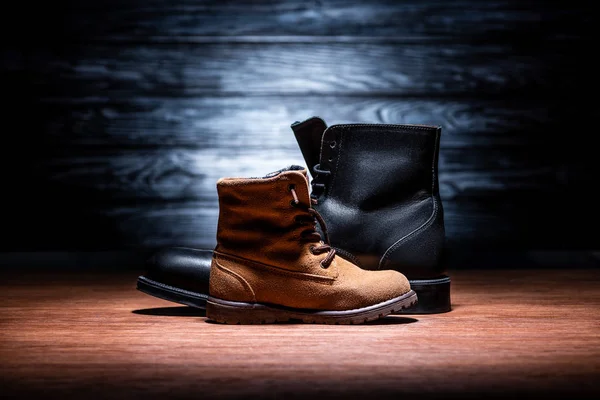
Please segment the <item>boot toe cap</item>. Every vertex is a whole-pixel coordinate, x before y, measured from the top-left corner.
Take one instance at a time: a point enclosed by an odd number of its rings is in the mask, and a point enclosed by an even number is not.
[[[369,298],[369,302],[374,304],[384,302],[405,295],[411,290],[409,281],[404,275],[396,271],[388,270],[382,271],[370,271],[372,279],[370,283]]]
[[[339,297],[336,307],[343,309],[354,309],[368,307],[400,297],[411,291],[410,284],[406,277],[399,272],[391,270],[373,271],[360,270],[356,269],[361,272],[351,280],[355,283],[346,286],[347,291],[335,297]]]
[[[386,273],[384,279],[385,284],[382,285],[382,289],[390,296],[389,298],[399,297],[407,293],[411,290],[410,284],[407,278],[402,274],[396,271],[390,271],[381,271]]]
[[[160,250],[151,257],[146,263],[146,270],[145,277],[152,280],[160,283],[178,288],[200,293],[208,293],[209,280],[211,263],[213,254],[211,250],[196,249],[181,247],[173,247]]]

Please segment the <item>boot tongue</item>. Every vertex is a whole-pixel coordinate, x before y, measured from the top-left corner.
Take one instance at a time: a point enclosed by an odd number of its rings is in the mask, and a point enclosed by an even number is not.
[[[282,173],[290,171],[301,171],[306,177],[306,170],[304,167],[296,165],[292,165],[285,168],[266,174],[263,178],[271,178],[279,175]]]

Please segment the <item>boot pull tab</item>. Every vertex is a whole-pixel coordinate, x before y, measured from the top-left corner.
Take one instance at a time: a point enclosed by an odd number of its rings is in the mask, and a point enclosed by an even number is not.
[[[300,149],[308,168],[309,172],[313,178],[313,167],[319,163],[321,142],[323,133],[327,128],[327,125],[324,120],[318,117],[313,117],[301,122],[296,121],[291,126]]]

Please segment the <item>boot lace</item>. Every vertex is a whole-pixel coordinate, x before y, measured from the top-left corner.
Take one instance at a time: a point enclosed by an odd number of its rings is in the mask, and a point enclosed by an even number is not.
[[[303,238],[315,240],[319,242],[319,245],[314,245],[310,247],[311,253],[317,255],[327,253],[327,255],[321,262],[321,266],[324,268],[328,268],[331,264],[337,252],[331,247],[327,230],[326,224],[321,215],[316,210],[311,207],[304,207],[300,202],[296,192],[294,185],[289,185],[289,191],[291,192],[293,199],[291,203],[293,206],[305,210],[307,214],[296,216],[296,222],[302,225],[309,225],[310,228],[302,232]],[[320,225],[324,238],[324,242],[321,241],[321,235],[317,231],[315,221]],[[316,201],[311,198],[311,202]]]
[[[314,177],[311,183],[312,188],[311,193],[311,200],[313,204],[317,204],[318,200],[317,200],[320,195],[324,192],[326,188],[325,179],[327,177],[331,174],[331,170],[325,170],[321,169],[320,164],[317,164],[313,167]]]

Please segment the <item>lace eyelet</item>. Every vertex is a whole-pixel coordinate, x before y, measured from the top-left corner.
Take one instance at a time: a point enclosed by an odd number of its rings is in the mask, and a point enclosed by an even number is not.
[[[288,191],[291,191],[295,189],[295,184],[292,184],[288,185]]]
[[[327,266],[324,265],[323,262],[320,262],[320,265],[322,269],[328,269],[329,267],[329,265]]]
[[[292,199],[290,202],[290,205],[293,207],[297,207],[298,204],[295,202],[296,201]]]
[[[315,255],[314,250],[316,246],[313,245],[312,244],[309,248],[310,253],[314,255]]]
[[[328,162],[331,163],[333,162],[333,158],[331,156],[329,159],[328,157]]]
[[[333,148],[331,149],[335,148],[336,144],[336,141],[334,140],[330,142],[330,148]]]

